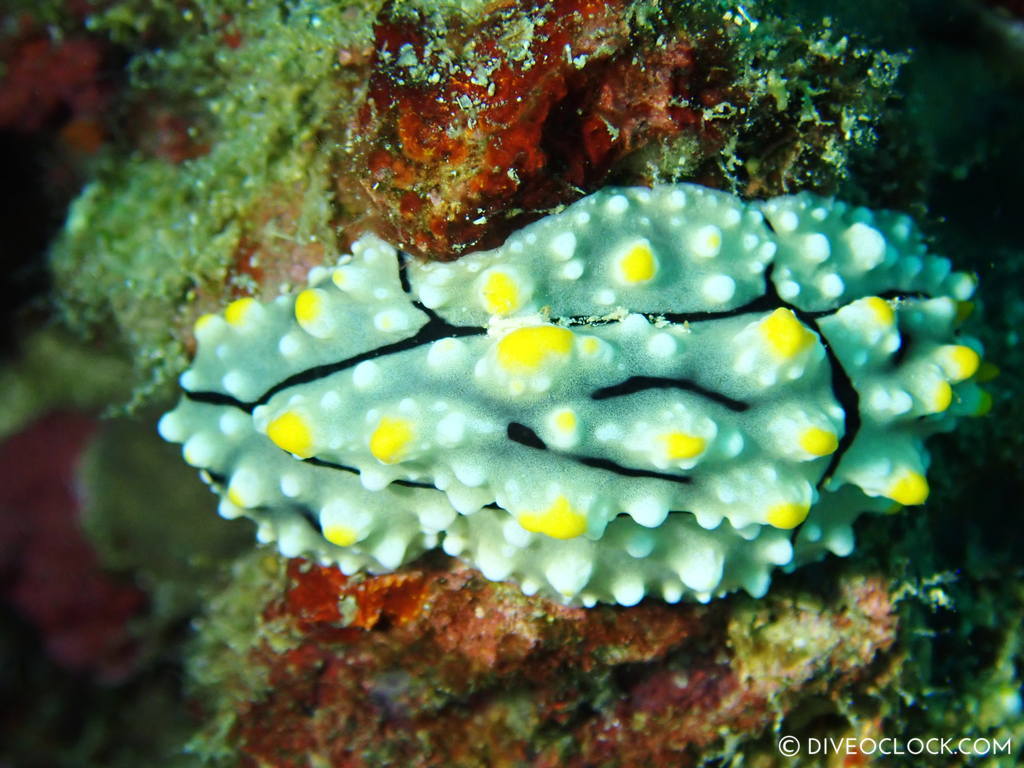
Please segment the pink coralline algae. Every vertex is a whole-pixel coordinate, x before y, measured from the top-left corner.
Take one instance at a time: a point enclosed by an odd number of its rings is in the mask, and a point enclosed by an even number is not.
[[[76,466],[95,429],[95,420],[83,416],[54,414],[44,418],[0,445],[0,596],[37,630],[50,657],[65,668],[93,673],[102,680],[120,680],[134,669],[137,650],[126,625],[144,608],[145,596],[140,590],[102,571],[94,550],[83,534],[79,517],[80,503],[76,490]]]
[[[573,608],[524,596],[513,586],[488,582],[468,568],[440,558],[436,562],[377,577],[357,578],[299,560],[289,561],[286,577],[267,590],[258,628],[245,630],[247,651],[240,658],[236,641],[215,639],[216,614],[206,626],[196,667],[215,672],[216,682],[202,698],[218,722],[233,722],[225,746],[241,755],[241,765],[366,767],[399,763],[409,766],[550,766],[695,765],[697,754],[712,755],[724,739],[754,737],[808,695],[838,696],[882,673],[878,660],[895,640],[898,622],[883,581],[864,577],[841,577],[837,599],[827,604],[802,597],[798,603],[782,589],[761,601],[729,600],[710,605]]]
[[[625,22],[626,3],[620,1],[556,0],[550,3],[495,4],[474,24],[456,24],[445,38],[420,14],[388,5],[377,18],[375,46],[366,97],[357,122],[369,177],[362,182],[385,234],[413,253],[448,260],[467,250],[497,245],[514,228],[603,184],[620,160],[642,148],[690,131],[700,142],[719,143],[718,132],[705,124],[701,111],[720,102],[729,91],[722,79],[726,70],[708,66],[707,56],[681,33],[659,41],[647,40]]]
[[[109,99],[108,89],[102,84],[103,44],[86,37],[69,37],[59,41],[50,39],[35,30],[35,26],[28,18],[22,22],[22,34],[0,43],[0,60],[3,64],[4,75],[0,81],[0,128],[9,128],[27,133],[36,132],[55,119],[62,119],[71,139],[78,138],[83,149],[94,149],[99,118]],[[61,118],[69,114],[71,119]]]

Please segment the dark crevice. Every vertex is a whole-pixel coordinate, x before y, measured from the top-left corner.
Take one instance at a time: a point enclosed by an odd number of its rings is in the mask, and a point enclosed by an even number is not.
[[[888,300],[898,300],[921,299],[927,300],[933,298],[930,294],[920,291],[915,291],[907,292],[896,289],[893,289],[874,294],[880,298]]]
[[[908,333],[904,331],[900,336],[900,344],[895,351],[890,360],[890,368],[895,369],[901,365],[907,356],[914,342],[913,337]]]
[[[308,507],[302,506],[297,506],[296,508],[302,516],[311,526],[317,534],[323,537],[323,529],[320,523],[319,514],[318,514]]]
[[[209,477],[211,483],[222,486],[225,486],[227,482],[227,478],[226,476],[212,471],[208,469],[204,471]]]

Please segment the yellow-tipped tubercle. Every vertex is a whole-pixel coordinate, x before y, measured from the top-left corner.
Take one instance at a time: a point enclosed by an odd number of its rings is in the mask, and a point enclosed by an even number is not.
[[[315,322],[320,317],[322,309],[322,303],[320,292],[315,289],[307,289],[298,294],[295,301],[294,310],[295,317],[300,326],[305,327]]]
[[[549,360],[568,357],[572,349],[574,334],[567,329],[555,326],[534,326],[514,330],[499,341],[497,348],[497,358],[500,365],[507,371],[518,373],[528,373],[536,371]]]
[[[313,446],[312,431],[306,419],[295,411],[286,411],[270,422],[267,427],[267,437],[280,448],[301,458],[308,458],[313,455]]]
[[[679,431],[672,431],[659,435],[659,441],[663,447],[665,458],[669,460],[682,460],[694,458],[702,453],[706,447],[706,442],[704,438]]]
[[[481,289],[481,298],[485,309],[492,315],[507,315],[518,309],[522,303],[520,287],[513,277],[504,271],[494,271],[488,275]]]
[[[246,297],[234,301],[227,305],[224,312],[225,319],[230,324],[237,327],[242,325],[249,314],[257,305],[256,299],[250,297]]]
[[[323,528],[323,537],[337,546],[346,547],[356,543],[359,539],[358,531],[352,527],[340,524],[335,524]]]
[[[568,539],[577,537],[583,534],[587,528],[587,520],[585,516],[573,508],[567,498],[563,495],[559,495],[547,509],[537,512],[524,512],[519,514],[517,518],[520,525],[525,529],[532,532],[541,533],[556,539]]]
[[[654,277],[657,271],[657,262],[649,244],[645,239],[630,246],[620,258],[618,263],[619,275],[623,283],[638,284],[648,282]]]
[[[903,505],[909,506],[922,504],[927,498],[929,494],[929,488],[926,478],[920,473],[908,470],[898,475],[889,488],[886,494],[887,497]]]
[[[370,439],[369,448],[371,453],[380,461],[387,464],[395,463],[401,460],[415,435],[412,424],[408,421],[403,419],[384,417],[379,422]]]
[[[815,456],[825,456],[834,453],[838,447],[838,437],[834,432],[818,427],[808,427],[800,434],[799,441],[800,447],[805,451]]]
[[[761,322],[761,334],[774,354],[781,359],[793,358],[813,344],[816,335],[801,323],[791,309],[779,308]]]
[[[766,519],[769,524],[779,529],[791,529],[801,524],[806,518],[809,512],[809,505],[796,502],[781,502],[770,507],[767,512]]]

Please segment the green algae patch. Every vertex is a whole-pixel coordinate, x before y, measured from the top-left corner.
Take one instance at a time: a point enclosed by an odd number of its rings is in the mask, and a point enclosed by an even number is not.
[[[255,287],[233,268],[240,242],[286,239],[298,244],[317,243],[317,253],[333,250],[335,208],[324,160],[339,148],[321,135],[351,100],[351,78],[340,72],[339,51],[358,45],[369,29],[369,16],[356,5],[290,6],[261,1],[232,16],[223,3],[200,3],[195,10],[197,32],[174,47],[141,53],[130,62],[134,109],[167,109],[194,116],[183,131],[199,146],[177,162],[136,149],[116,151],[99,160],[95,179],[72,205],[64,230],[53,247],[51,263],[61,311],[76,331],[121,337],[133,355],[139,402],[156,393],[186,363],[185,333],[193,304],[202,293],[252,293]],[[292,226],[281,232],[273,219],[253,217],[282,187],[294,191]],[[93,20],[93,26],[116,25],[114,8]]]
[[[0,368],[0,401],[5,405],[0,411],[0,440],[14,434],[40,416],[55,410],[99,412],[112,402],[124,401],[131,392],[126,380],[130,377],[130,366],[125,360],[121,350],[83,345],[63,330],[52,327],[38,330],[20,341],[17,355],[14,360]]]

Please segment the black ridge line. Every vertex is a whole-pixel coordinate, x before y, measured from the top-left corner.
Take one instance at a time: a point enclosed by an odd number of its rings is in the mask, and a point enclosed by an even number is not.
[[[635,313],[643,315],[652,324],[661,321],[666,321],[670,324],[694,323],[729,318],[770,309],[777,308],[778,305],[769,303],[768,294],[764,294],[743,305],[729,310],[715,311],[702,311],[686,313],[655,313],[643,312]],[[594,319],[589,316],[571,316],[567,318],[557,319],[553,321],[572,326],[580,325],[595,326],[617,323],[619,319]]]
[[[770,293],[766,293],[741,306],[730,310],[683,313],[659,313],[637,312],[653,324],[660,322],[675,324],[697,323],[734,317],[786,307],[796,310],[791,305],[780,300],[773,301]],[[551,321],[572,327],[580,325],[593,326],[607,325],[619,322],[619,319],[594,319],[589,316],[571,316]],[[932,297],[928,294],[921,292],[902,292],[895,289],[877,294],[878,298],[903,300],[920,298],[927,299]],[[844,305],[825,310],[803,311],[807,317],[820,318],[836,314]]]
[[[359,470],[353,467],[341,464],[331,462],[315,457],[310,457],[302,460],[303,462],[316,466],[342,471],[353,474],[359,474]],[[401,479],[395,479],[388,483],[405,487],[420,488],[439,491],[441,490],[432,484],[423,482]],[[225,487],[227,481],[227,477],[218,473],[215,473],[207,469],[205,471],[209,476],[212,482]]]
[[[852,381],[833,350],[827,337],[818,326],[816,318],[831,313],[838,309],[822,312],[806,312],[784,301],[778,294],[775,284],[769,278],[766,288],[766,296],[771,298],[778,306],[790,309],[799,320],[816,332],[825,350],[831,373],[831,385],[832,394],[844,410],[844,433],[825,470],[815,486],[820,490],[834,472],[846,451],[853,442],[860,427],[859,395],[853,386]]]
[[[742,412],[749,409],[749,404],[712,390],[707,389],[696,383],[686,379],[650,376],[632,376],[619,383],[594,390],[590,395],[591,399],[596,400],[610,399],[615,397],[626,396],[651,389],[680,389],[694,393],[719,404],[735,412]]]
[[[302,460],[306,463],[317,466],[342,471],[353,474],[359,474],[359,469],[346,465],[336,463],[315,457],[310,457]],[[441,490],[430,483],[401,479],[395,479],[388,483],[405,487],[420,488],[435,490]]]
[[[534,430],[518,422],[510,422],[507,427],[507,434],[510,440],[530,448],[547,451],[585,466],[612,472],[619,475],[633,477],[644,477],[663,480],[680,484],[692,484],[692,477],[628,467],[619,464],[608,459],[576,455],[552,450],[543,441]]]
[[[899,301],[917,299],[929,299],[933,298],[930,294],[920,291],[904,292],[897,289],[892,289],[874,294],[876,297],[888,300],[894,299]],[[826,310],[808,311],[804,311],[804,315],[815,319],[833,315],[849,304],[844,304],[840,306]],[[784,306],[790,307],[796,313],[796,308],[784,303]]]
[[[398,264],[398,274],[401,287],[404,293],[408,295],[412,294],[410,280],[408,275],[407,268],[411,256],[400,249],[396,249]]]
[[[819,489],[832,477],[844,455],[855,439],[861,425],[861,416],[859,408],[859,394],[856,390],[849,375],[839,360],[826,337],[818,328],[813,319],[808,318],[807,323],[819,334],[828,359],[831,371],[831,386],[833,394],[844,410],[844,433],[838,444],[837,450],[831,455],[829,463],[817,484]]]
[[[265,404],[276,394],[291,387],[317,380],[354,366],[362,362],[415,348],[443,338],[482,335],[486,333],[486,329],[478,326],[455,326],[442,319],[436,313],[414,300],[413,305],[428,315],[428,322],[412,336],[353,356],[336,362],[315,366],[299,372],[275,384],[255,401],[243,402],[223,393],[213,392],[192,392],[185,389],[184,396],[193,401],[219,405],[229,405],[250,413],[257,407]]]
[[[818,326],[816,319],[825,316],[833,314],[840,308],[825,311],[805,312],[779,299],[782,305],[790,308],[799,319],[818,333],[827,356],[831,372],[831,388],[834,396],[844,410],[844,434],[816,486],[819,490],[834,474],[842,458],[855,439],[861,425],[861,417],[859,403],[859,394],[854,386],[850,377],[835,353],[827,337]],[[904,292],[897,289],[892,289],[874,294],[880,298],[901,300],[918,299],[931,299],[931,295],[920,291]],[[912,343],[912,337],[904,331],[901,335],[901,343],[892,359],[893,368],[898,366],[905,357]]]
[[[648,376],[632,376],[617,384],[597,389],[590,394],[591,399],[598,400],[628,395],[654,388],[674,388],[693,392],[736,412],[742,412],[750,408],[749,404],[704,387],[690,380]],[[780,301],[771,278],[774,267],[774,263],[768,264],[764,273],[765,289],[762,295],[739,307],[719,312],[671,313],[654,315],[644,314],[649,321],[666,320],[673,323],[698,322],[708,320],[726,318],[779,307]],[[574,321],[578,318],[571,318],[570,322]]]
[[[441,318],[418,302],[414,301],[413,305],[428,315],[428,322],[412,336],[368,351],[337,362],[322,365],[307,369],[289,377],[270,388],[257,400],[249,405],[249,409],[265,404],[276,394],[291,387],[317,380],[354,366],[365,361],[409,350],[446,337],[457,337],[486,334],[486,329],[478,326],[454,326]]]
[[[796,315],[798,319],[817,333],[825,351],[831,374],[830,384],[833,395],[844,411],[844,434],[840,439],[836,450],[832,455],[816,486],[820,490],[827,481],[832,477],[842,458],[855,439],[861,424],[861,417],[859,407],[859,394],[853,385],[852,381],[832,347],[827,337],[820,329],[814,316],[784,303]]]
[[[509,439],[524,446],[540,450],[548,450],[548,446],[544,442],[537,434],[534,430],[518,422],[510,422],[507,426],[507,435]]]

